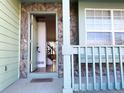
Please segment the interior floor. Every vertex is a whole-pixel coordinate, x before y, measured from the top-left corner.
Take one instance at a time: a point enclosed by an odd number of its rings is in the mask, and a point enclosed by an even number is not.
[[[36,73],[42,73],[51,72],[55,72],[56,70],[56,62],[55,62],[51,65],[46,65],[46,67],[37,68],[37,69],[32,72]]]

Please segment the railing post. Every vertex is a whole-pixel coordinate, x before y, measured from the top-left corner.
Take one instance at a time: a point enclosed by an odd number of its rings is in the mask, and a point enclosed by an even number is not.
[[[63,18],[63,48],[62,49],[63,55],[64,61],[63,59],[64,63],[64,86],[63,93],[73,93],[72,87],[71,84],[72,83],[71,80],[71,62],[70,57],[71,59],[70,55],[71,57],[70,49],[71,51],[70,44],[70,0],[62,0],[62,4]]]

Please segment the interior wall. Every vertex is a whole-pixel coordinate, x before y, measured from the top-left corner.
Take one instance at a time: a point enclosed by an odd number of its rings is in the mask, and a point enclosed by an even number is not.
[[[45,21],[46,23],[46,29],[47,41],[56,41],[56,14],[38,14],[40,15],[36,15],[37,21],[40,22]]]
[[[39,51],[38,56],[37,63],[38,61],[38,67],[46,67],[46,23],[44,22],[38,22],[38,48],[39,46],[38,51]]]
[[[57,16],[53,15],[46,18],[49,18],[46,20],[47,32],[47,41],[54,41],[55,43],[56,39],[56,17]]]
[[[58,3],[41,3],[25,4],[23,2],[21,9],[21,61],[20,61],[22,65],[21,64],[22,71],[21,69],[21,74],[20,76],[24,78],[27,77],[27,66],[28,50],[28,12],[34,11],[51,12],[56,12],[57,14],[57,21],[58,29],[57,27],[58,33],[58,58],[59,56],[58,62],[58,66],[59,70],[58,68],[59,76],[61,77],[63,73],[63,66],[62,49],[63,38],[62,23],[62,4]],[[70,18],[71,24],[71,44],[74,44],[72,45],[78,44],[78,16],[78,9],[77,5],[79,5],[75,3],[71,5],[71,20]]]

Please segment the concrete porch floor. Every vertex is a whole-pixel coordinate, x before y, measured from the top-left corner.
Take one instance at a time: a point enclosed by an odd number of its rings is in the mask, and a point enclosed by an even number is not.
[[[63,79],[59,79],[55,78],[52,82],[37,82],[31,83],[30,80],[26,79],[21,79],[17,81],[13,84],[4,90],[5,91],[0,92],[1,93],[62,93],[62,89]],[[93,91],[79,92],[73,92],[76,93],[124,93],[124,90],[109,90],[107,91]]]
[[[58,78],[52,80],[54,81],[51,82],[35,82],[31,83],[30,80],[26,79],[21,79],[17,81],[13,84],[4,90],[5,91],[0,92],[1,93],[62,93],[62,79],[56,79]]]

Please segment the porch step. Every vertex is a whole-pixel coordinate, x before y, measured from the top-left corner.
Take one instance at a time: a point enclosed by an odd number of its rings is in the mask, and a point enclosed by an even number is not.
[[[109,90],[103,91],[105,90],[95,91],[82,91],[78,92],[76,91],[72,93],[124,93],[124,92],[123,88],[122,90]]]

